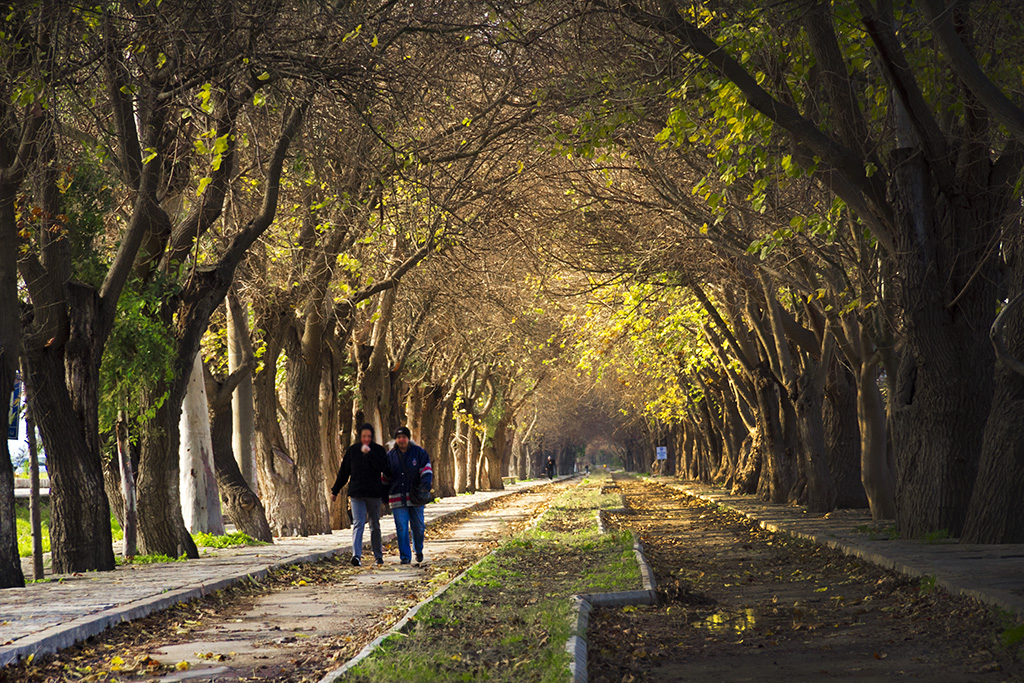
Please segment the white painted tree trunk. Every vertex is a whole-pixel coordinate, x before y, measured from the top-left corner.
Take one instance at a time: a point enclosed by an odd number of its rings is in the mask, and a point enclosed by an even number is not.
[[[197,353],[183,405],[179,427],[180,439],[179,451],[181,508],[186,528],[192,533],[209,533],[220,535],[225,534],[213,463],[212,439],[201,355]]]
[[[255,464],[255,423],[254,392],[251,371],[238,385],[232,396],[232,447],[234,456],[243,477],[251,489],[258,494],[258,486]],[[235,297],[229,293],[227,310],[228,314],[227,337],[229,374],[236,371],[252,353],[246,353],[249,342],[247,322],[245,318],[245,311]]]

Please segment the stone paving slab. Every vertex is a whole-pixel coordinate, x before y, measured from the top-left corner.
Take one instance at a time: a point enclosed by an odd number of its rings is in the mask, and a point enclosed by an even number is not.
[[[293,564],[316,561],[350,551],[350,530],[339,530],[327,535],[276,539],[273,545],[210,550],[198,559],[183,562],[120,566],[114,571],[58,576],[46,583],[31,584],[23,588],[0,590],[0,668],[31,654],[51,653],[92,636],[117,623],[142,617],[158,610],[208,594],[249,578],[260,579],[276,568]],[[508,485],[503,491],[490,491],[441,499],[425,507],[425,519],[428,525],[459,512],[480,507],[497,498],[545,485],[550,480],[535,480]],[[381,519],[385,544],[395,537],[394,523],[390,514]],[[369,545],[369,531],[363,535]]]
[[[884,534],[873,533],[869,530],[876,527],[868,510],[840,510],[825,514],[810,513],[803,507],[769,503],[750,495],[732,495],[723,489],[693,482],[652,479],[682,493],[727,507],[747,517],[769,531],[785,533],[836,549],[847,554],[915,578],[935,576],[936,584],[953,593],[967,596],[1016,614],[1018,619],[1024,619],[1024,544],[977,545],[961,544],[954,539],[931,542],[906,539],[890,539]]]

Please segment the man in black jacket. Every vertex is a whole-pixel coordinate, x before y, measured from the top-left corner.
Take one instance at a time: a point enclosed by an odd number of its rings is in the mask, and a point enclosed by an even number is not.
[[[359,429],[360,441],[349,447],[345,453],[335,482],[332,488],[332,502],[348,481],[352,515],[352,565],[360,567],[363,545],[363,529],[368,518],[371,526],[371,546],[378,566],[383,565],[383,554],[380,521],[381,498],[387,494],[387,488],[382,485],[381,476],[387,455],[384,447],[374,441],[374,428],[369,424],[364,424]]]

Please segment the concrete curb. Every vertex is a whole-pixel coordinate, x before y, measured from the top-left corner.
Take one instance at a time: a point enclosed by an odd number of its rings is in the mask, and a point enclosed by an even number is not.
[[[248,571],[230,575],[217,580],[191,587],[172,590],[111,608],[51,627],[19,639],[17,644],[0,647],[0,669],[31,655],[35,657],[51,654],[80,642],[122,622],[135,620],[173,606],[203,597],[246,580],[260,581],[274,570],[289,566],[316,562],[348,552],[348,546],[290,557],[254,571]],[[442,515],[428,522],[426,526],[431,526],[459,514],[476,511],[508,495],[529,492],[554,482],[565,480],[570,477],[561,477],[550,480],[540,480],[534,485],[506,493]],[[387,543],[394,539],[394,533],[383,534],[382,542]]]
[[[1015,614],[1020,618],[1024,618],[1024,601],[1018,596],[1009,591],[973,588],[964,585],[938,568],[915,566],[874,551],[856,546],[835,538],[793,530],[760,518],[756,514],[745,511],[711,495],[698,493],[688,489],[684,485],[668,482],[656,482],[678,492],[705,502],[722,506],[750,520],[764,530],[804,540],[836,550],[846,555],[904,575],[910,578],[934,577],[937,585],[952,594],[967,597],[977,601]]]
[[[642,545],[634,538],[633,549],[640,571],[643,590],[624,591],[596,594],[578,594],[571,597],[572,605],[572,633],[566,644],[566,650],[572,658],[569,668],[570,680],[574,683],[588,683],[588,671],[587,667],[589,643],[587,637],[590,613],[594,607],[620,607],[630,605],[653,605],[658,603],[655,575],[643,552]],[[599,509],[597,514],[599,533],[608,533],[603,516],[604,510]],[[623,510],[626,502],[623,497]]]
[[[475,568],[496,552],[497,548],[490,551],[442,587],[410,609],[403,618],[387,631],[376,638],[368,644],[356,655],[342,666],[326,674],[318,683],[334,683],[371,654],[382,645],[384,641],[393,636],[401,634],[420,610],[428,604],[440,597],[453,586],[462,580]],[[535,518],[526,528],[535,529],[546,510]],[[556,481],[564,481],[573,477],[567,476],[544,481],[540,486]],[[523,491],[531,490],[536,487],[531,487]]]

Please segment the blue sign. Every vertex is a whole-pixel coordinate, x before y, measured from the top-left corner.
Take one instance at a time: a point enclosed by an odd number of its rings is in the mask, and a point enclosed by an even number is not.
[[[7,436],[8,440],[18,440],[20,432],[21,412],[21,394],[22,384],[20,379],[16,379],[11,397],[8,418],[8,432]]]
[[[667,451],[667,446],[657,446],[656,449],[656,460],[667,460],[668,456]]]

